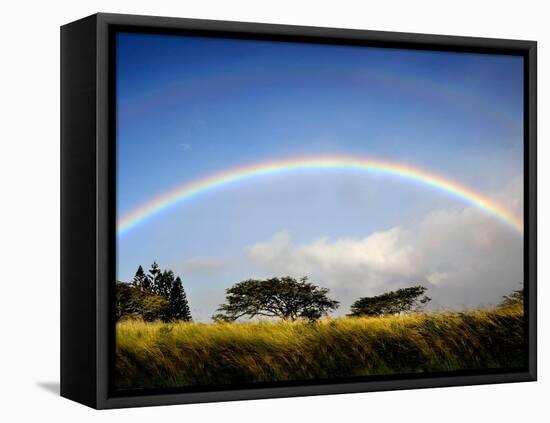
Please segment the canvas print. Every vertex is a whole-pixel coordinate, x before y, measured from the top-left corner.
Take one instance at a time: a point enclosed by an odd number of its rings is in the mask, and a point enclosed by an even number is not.
[[[135,393],[171,389],[194,390],[345,381],[513,370],[525,367],[523,210],[524,200],[523,58],[519,56],[148,33],[120,32],[116,33],[116,277],[113,300],[115,341],[112,378],[115,391]]]

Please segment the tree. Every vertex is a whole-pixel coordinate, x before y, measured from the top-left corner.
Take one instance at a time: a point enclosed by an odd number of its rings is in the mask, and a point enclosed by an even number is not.
[[[504,308],[517,306],[519,305],[523,306],[524,304],[524,292],[523,288],[519,288],[521,289],[515,290],[510,294],[506,296],[503,296],[503,299],[499,305],[500,308]]]
[[[142,291],[137,287],[132,284],[117,282],[115,290],[115,316],[117,321],[124,317],[139,317],[139,311],[141,307],[141,299]]]
[[[175,276],[172,270],[161,270],[157,263],[153,262],[147,275],[140,265],[131,283],[117,283],[116,290],[116,320],[125,317],[141,318],[146,321],[161,320],[165,321],[182,320],[188,321],[192,320],[187,298],[180,278]]]
[[[180,277],[176,277],[171,287],[169,294],[169,313],[168,315],[170,320],[176,320],[191,321],[192,318],[186,295]]]
[[[148,277],[145,273],[141,265],[138,268],[132,281],[132,285],[137,288],[141,289],[146,290],[150,289],[150,281]]]
[[[339,302],[330,299],[327,295],[330,290],[316,286],[308,281],[307,277],[297,280],[288,276],[287,277],[258,280],[249,279],[238,283],[226,290],[226,303],[222,304],[218,309],[219,314],[213,316],[214,321],[233,321],[241,317],[253,318],[258,316],[279,318],[293,321],[300,318],[314,321],[338,307]]]
[[[151,321],[160,320],[167,321],[166,317],[169,312],[169,301],[164,297],[152,294],[154,295],[144,295],[141,304],[141,308],[140,313],[144,321]]]
[[[146,321],[162,320],[166,320],[166,315],[168,314],[169,302],[166,298],[154,294],[149,291],[144,291],[128,283],[117,283],[115,293],[115,316],[117,320],[124,318],[140,318]]]
[[[158,280],[156,285],[155,294],[163,296],[168,298],[170,294],[171,289],[175,279],[174,271],[170,270],[166,270],[159,274]]]
[[[392,291],[373,297],[363,297],[354,302],[351,307],[351,312],[348,316],[375,316],[396,314],[413,311],[420,311],[432,299],[424,295],[427,288],[420,286],[414,286],[407,288],[399,289],[396,291]]]
[[[156,261],[154,261],[151,266],[148,277],[149,277],[150,283],[149,289],[153,292],[157,292],[159,280],[161,276],[161,271]]]

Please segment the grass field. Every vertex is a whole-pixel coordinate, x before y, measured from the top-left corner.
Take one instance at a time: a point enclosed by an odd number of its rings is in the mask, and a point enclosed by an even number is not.
[[[265,322],[208,324],[194,323],[146,323],[139,321],[125,321],[117,324],[116,335],[115,386],[120,390],[194,386],[220,384],[319,379],[351,376],[512,367],[523,366],[523,313],[521,307],[453,313],[416,314],[399,316],[325,319],[316,323],[298,322]]]

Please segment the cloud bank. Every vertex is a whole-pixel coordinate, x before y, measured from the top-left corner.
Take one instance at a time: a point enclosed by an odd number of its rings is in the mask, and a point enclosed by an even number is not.
[[[266,275],[289,275],[297,277],[307,275],[315,282],[331,289],[332,297],[342,302],[338,315],[347,313],[352,302],[359,297],[379,294],[385,291],[418,284],[428,286],[428,294],[433,298],[431,308],[468,308],[490,305],[498,302],[502,296],[519,287],[523,277],[523,236],[476,208],[468,207],[433,210],[414,226],[397,226],[375,232],[363,238],[320,238],[301,244],[293,242],[291,234],[286,231],[277,232],[270,239],[256,243],[246,250],[247,257],[260,272]],[[496,195],[504,200],[510,208],[516,209],[521,206],[523,184],[514,182]]]
[[[179,263],[176,263],[173,267],[178,271],[184,274],[187,274],[195,276],[206,276],[214,274],[222,270],[225,264],[223,260],[219,258],[213,257],[202,257],[194,257]]]

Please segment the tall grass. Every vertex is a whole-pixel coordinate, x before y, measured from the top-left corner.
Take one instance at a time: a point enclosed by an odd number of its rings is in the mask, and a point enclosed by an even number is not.
[[[218,324],[180,323],[173,324],[126,321],[117,324],[116,333],[115,382],[118,389],[138,389],[195,386],[219,384],[318,379],[366,375],[377,375],[470,369],[514,367],[523,365],[523,313],[520,307],[506,309],[484,310],[460,313],[441,313],[380,317],[326,319],[315,323],[293,322],[222,323]]]

